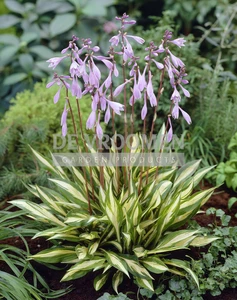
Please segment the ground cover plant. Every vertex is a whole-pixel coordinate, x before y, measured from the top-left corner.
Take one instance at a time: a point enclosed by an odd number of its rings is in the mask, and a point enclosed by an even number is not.
[[[183,225],[194,216],[213,193],[214,187],[201,191],[194,191],[199,182],[212,167],[198,169],[200,161],[189,162],[180,168],[175,165],[162,166],[160,161],[153,161],[152,165],[143,163],[136,165],[136,161],[121,165],[89,165],[82,163],[77,170],[68,156],[53,155],[55,166],[33,149],[36,158],[54,175],[50,180],[54,185],[54,189],[35,185],[28,185],[29,191],[43,202],[37,203],[24,199],[9,201],[21,209],[38,224],[46,228],[37,232],[33,238],[44,237],[53,242],[51,247],[28,257],[32,259],[49,264],[59,263],[69,265],[62,280],[66,281],[83,277],[88,273],[98,271],[99,275],[94,279],[94,289],[99,290],[107,281],[112,279],[112,285],[116,293],[125,276],[133,279],[138,286],[154,291],[153,282],[157,275],[167,272],[182,275],[189,274],[199,287],[198,278],[191,268],[190,263],[185,257],[177,258],[173,257],[173,252],[182,249],[187,249],[190,245],[198,247],[206,245],[214,241],[216,237],[206,236],[198,229],[184,229]],[[121,25],[117,35],[111,38],[108,56],[98,55],[99,47],[94,45],[90,38],[82,39],[81,49],[77,44],[78,38],[74,35],[68,46],[62,50],[62,56],[49,59],[49,66],[55,69],[62,60],[70,59],[70,76],[54,74],[53,80],[47,84],[47,88],[57,85],[58,89],[53,98],[55,104],[62,101],[59,96],[65,92],[64,107],[61,118],[62,135],[66,136],[68,131],[67,118],[71,115],[74,132],[77,136],[79,154],[91,154],[91,159],[100,153],[107,146],[101,123],[103,117],[106,124],[112,119],[112,136],[109,150],[110,154],[131,156],[135,154],[139,157],[146,154],[152,158],[152,149],[144,141],[147,123],[146,119],[148,106],[153,107],[153,118],[148,138],[152,141],[157,114],[157,107],[162,97],[164,80],[168,80],[170,92],[170,104],[163,132],[156,137],[155,157],[162,155],[173,155],[164,152],[164,147],[172,140],[173,134],[172,122],[181,114],[187,123],[191,123],[190,115],[180,107],[181,93],[190,98],[190,92],[184,87],[188,82],[184,62],[174,54],[175,48],[182,48],[186,42],[184,38],[174,39],[171,31],[166,30],[160,42],[151,41],[145,49],[145,68],[139,68],[139,59],[133,51],[132,41],[142,44],[146,41],[142,37],[126,34],[126,26],[137,23],[124,14],[116,19]],[[85,126],[95,131],[96,149],[87,143],[81,120],[82,111],[81,106],[82,96],[87,94],[91,96],[91,112]],[[143,134],[134,134],[134,107],[138,101],[142,101],[141,119],[143,120]],[[123,112],[124,122],[124,137],[125,143],[118,145],[118,137],[114,125],[115,114],[119,115]],[[68,176],[60,164],[60,158],[70,169],[72,176]],[[160,78],[157,92],[155,92],[153,83],[156,78]],[[105,65],[107,72],[101,72],[97,60]],[[76,103],[77,112],[72,111],[71,96]],[[119,85],[113,86],[114,76],[121,80]],[[154,74],[151,65],[155,66],[159,76]],[[74,118],[78,112],[79,125]],[[122,65],[120,74],[116,64]],[[80,135],[83,142],[83,148],[79,143]],[[83,82],[83,87],[79,83],[79,77]]]

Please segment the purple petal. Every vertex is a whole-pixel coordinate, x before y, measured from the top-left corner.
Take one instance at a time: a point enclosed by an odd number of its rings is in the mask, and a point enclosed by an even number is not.
[[[156,65],[159,70],[160,68],[160,70],[164,68],[164,65],[163,64],[158,62],[153,59],[152,60]]]
[[[56,104],[58,101],[60,97],[61,87],[61,85],[59,89],[57,92],[54,97],[54,103]]]
[[[99,122],[98,121],[96,127],[96,132],[97,136],[101,141],[103,137],[103,131],[101,127]]]
[[[119,42],[119,35],[115,35],[117,36],[113,36],[109,41],[110,42],[112,46],[117,46]]]
[[[142,38],[137,36],[129,35],[125,35],[128,37],[133,39],[140,44],[142,44],[146,41]]]
[[[54,80],[50,82],[46,85],[46,88],[49,88],[55,84],[57,82]]]
[[[129,81],[126,81],[126,82],[118,86],[114,91],[113,96],[116,97],[122,92],[125,86]]]
[[[92,111],[87,120],[86,125],[86,129],[92,129],[94,127],[96,120],[96,111]]]
[[[175,67],[178,68],[180,65],[180,67],[184,67],[185,65],[182,61],[182,60],[177,57],[176,56],[172,54],[170,50],[168,50],[169,53],[172,61]]]
[[[179,85],[181,88],[183,92],[186,97],[190,97],[190,94],[188,90],[184,88],[180,83]]]
[[[72,95],[73,96],[77,97],[79,100],[82,96],[82,92],[81,89],[79,85],[79,83],[75,75],[73,78],[73,79],[71,87],[71,91]]]
[[[178,119],[179,117],[179,108],[178,103],[175,103],[175,104],[172,111],[172,116],[174,119]]]
[[[109,60],[103,59],[102,61],[106,66],[107,68],[111,70],[113,67],[113,62],[112,64]]]
[[[117,77],[119,76],[119,73],[115,64],[114,65],[114,72],[113,70],[115,77]]]
[[[146,102],[145,102],[141,112],[141,116],[142,120],[144,120],[147,114],[147,107]]]
[[[62,136],[64,136],[65,137],[67,133],[67,124],[65,124],[67,123],[63,124],[62,129]]]
[[[111,107],[116,114],[121,115],[121,111],[124,111],[124,105],[117,102],[112,101],[108,100],[107,101],[108,105]]]
[[[168,121],[170,126],[169,130],[167,134],[167,142],[170,142],[172,140],[173,134],[172,124],[170,118],[171,117],[168,117]]]
[[[183,39],[185,38],[178,38],[172,41],[169,41],[169,42],[174,44],[178,46],[180,49],[182,46],[186,46],[183,44],[187,41]]]
[[[107,125],[111,117],[110,109],[109,106],[108,107],[105,114],[104,121]]]
[[[176,88],[175,86],[174,89],[174,90],[171,96],[171,100],[175,102],[180,102],[181,101],[181,97],[180,94]]]
[[[187,113],[179,107],[180,110],[184,118],[189,125],[192,123],[191,118],[188,113]]]

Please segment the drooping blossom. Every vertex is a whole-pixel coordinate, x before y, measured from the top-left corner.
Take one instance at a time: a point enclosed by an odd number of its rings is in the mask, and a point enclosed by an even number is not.
[[[178,46],[180,49],[182,46],[186,46],[183,44],[187,41],[183,38],[178,38],[176,39],[171,41],[171,39],[169,42],[174,44]]]
[[[169,129],[167,133],[167,141],[168,143],[172,140],[173,136],[173,130],[170,116],[168,116]]]
[[[68,109],[66,108],[66,104],[65,104],[63,112],[61,118],[62,133],[62,137],[63,136],[65,137],[67,133],[67,119]]]
[[[54,69],[55,69],[60,62],[67,57],[68,57],[67,54],[66,56],[60,57],[54,57],[46,61],[47,62],[49,62],[50,63],[48,67]]]

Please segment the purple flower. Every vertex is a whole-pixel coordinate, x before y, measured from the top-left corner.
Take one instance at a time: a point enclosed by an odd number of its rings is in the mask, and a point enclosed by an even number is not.
[[[139,68],[138,71],[138,86],[141,92],[142,92],[147,85],[145,77],[145,75],[147,68],[147,63],[146,65],[142,74],[141,75]]]
[[[170,41],[169,42],[174,44],[178,46],[180,49],[182,46],[186,46],[183,44],[187,41],[183,38],[177,38],[177,39]]]
[[[186,97],[190,97],[190,94],[188,90],[184,88],[180,83],[179,85],[181,88],[183,92]]]
[[[153,59],[152,60],[156,65],[158,69],[162,70],[164,67],[164,65],[163,64],[158,62]]]
[[[55,69],[60,62],[68,56],[64,56],[62,57],[54,57],[46,61],[47,62],[49,62],[50,63],[48,67],[54,69]]]
[[[99,122],[99,120],[96,125],[96,132],[97,136],[101,141],[103,137],[103,131]]]
[[[61,93],[62,84],[59,88],[59,89],[55,95],[54,98],[54,103],[56,104],[58,101],[60,97],[60,91]]]
[[[185,65],[182,61],[182,60],[177,57],[176,56],[172,54],[170,50],[168,50],[168,52],[170,55],[172,61],[175,67],[178,68],[180,66],[181,68],[185,66]]]
[[[178,119],[179,117],[179,107],[178,102],[176,102],[173,108],[172,112],[172,116],[174,119]]]
[[[121,115],[121,111],[124,111],[124,105],[120,104],[120,103],[108,100],[107,99],[108,106],[110,106],[116,114]]]
[[[61,120],[62,132],[62,136],[66,136],[67,132],[67,125],[66,121],[67,123],[67,118],[68,110],[66,109],[66,105],[65,103],[63,114],[62,112]]]
[[[82,97],[82,93],[81,89],[79,85],[79,83],[76,76],[74,76],[73,79],[71,87],[71,92],[73,97],[74,96],[79,99]]]
[[[78,76],[80,76],[80,67],[78,63],[74,60],[71,64],[70,67],[70,71],[71,77]]]
[[[108,105],[105,115],[104,120],[104,121],[107,125],[111,117],[110,108]]]
[[[142,120],[144,120],[147,114],[147,108],[146,99],[144,99],[144,105],[141,112],[141,116]],[[145,98],[146,98],[145,94],[144,97]]]
[[[142,44],[146,41],[142,38],[137,36],[130,35],[126,35],[126,37],[128,37],[134,39],[137,43]]]
[[[87,120],[86,125],[86,129],[91,129],[95,126],[96,118],[96,111],[92,111]]]
[[[189,125],[192,123],[191,118],[188,113],[187,113],[179,107],[179,109],[181,112],[183,116],[183,117]]]
[[[178,91],[176,87],[174,87],[174,90],[171,96],[171,100],[175,102],[176,104],[176,102],[180,102],[181,101],[181,97],[179,92]]]
[[[155,95],[153,91],[153,87],[151,77],[152,79],[151,71],[149,71],[149,78],[147,86],[147,94],[149,98],[150,102],[150,103],[152,107],[157,105],[157,101]]]
[[[127,81],[120,85],[114,90],[113,97],[117,97],[123,90],[125,86],[128,82],[130,82],[128,79]]]
[[[118,46],[119,40],[119,38],[120,34],[117,35],[112,37],[109,41],[110,42],[112,46]]]
[[[170,116],[168,116],[168,120],[169,124],[170,127],[168,132],[167,135],[167,140],[168,144],[172,139],[173,135],[172,123],[171,122]]]
[[[135,101],[141,98],[141,92],[138,86],[136,79],[136,74],[134,74],[134,80],[133,93],[134,99]]]

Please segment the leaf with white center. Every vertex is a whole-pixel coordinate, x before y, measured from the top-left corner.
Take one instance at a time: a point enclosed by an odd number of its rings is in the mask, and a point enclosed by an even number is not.
[[[44,250],[34,255],[30,256],[30,258],[41,262],[48,263],[57,263],[64,262],[68,260],[76,259],[77,257],[75,252],[73,249],[69,249],[57,247],[58,248],[53,248]]]
[[[177,231],[166,234],[157,246],[153,250],[149,250],[147,254],[155,254],[165,252],[173,251],[175,250],[187,248],[192,241],[195,237],[195,234],[199,233],[198,232],[198,230],[179,230],[181,231]]]
[[[109,274],[109,272],[106,272],[106,273],[99,275],[94,279],[94,284],[93,282],[94,288],[97,291],[101,289],[101,288],[106,282],[108,278]]]
[[[207,245],[211,243],[216,240],[220,239],[219,237],[203,236],[198,236],[197,238],[196,236],[190,244],[190,246],[197,247],[202,247]]]
[[[184,261],[177,259],[173,259],[169,260],[164,260],[164,262],[168,265],[174,266],[175,267],[180,268],[184,270],[191,275],[191,276],[194,280],[197,285],[198,289],[199,287],[199,282],[198,278],[194,272],[189,268],[189,264],[185,261]]]
[[[98,233],[99,232],[94,232],[92,231],[88,233],[83,233],[79,235],[79,239],[82,241],[86,240],[90,240],[99,239],[100,237]]]
[[[42,201],[47,205],[52,208],[55,212],[60,214],[64,216],[66,215],[66,213],[63,208],[59,206],[55,200],[51,197],[50,197],[45,193],[44,188],[41,188],[36,185],[36,189]]]
[[[89,246],[88,250],[88,254],[90,255],[93,255],[97,250],[99,246],[99,242],[97,241],[93,243]]]
[[[117,249],[121,254],[123,251],[123,249],[120,243],[116,241],[109,241],[105,243],[106,247],[107,245],[111,245],[117,248]]]
[[[57,218],[42,206],[27,200],[22,200],[24,199],[20,200],[13,200],[9,202],[11,203],[23,210],[27,212],[29,215],[31,217],[41,221],[45,223],[51,223],[65,227],[65,224]]]
[[[104,265],[105,259],[94,257],[94,258],[89,260],[81,261],[77,263],[69,269],[62,279],[62,281],[66,281],[71,280],[77,278],[81,277],[81,272],[87,271],[87,272],[92,270],[97,267],[102,266]]]
[[[59,180],[50,178],[49,180],[53,182],[57,185],[65,190],[76,199],[75,202],[80,205],[86,207],[84,206],[88,206],[88,202],[86,198],[84,196],[79,190],[79,188],[75,188],[72,184],[72,183],[70,184],[64,181]]]
[[[143,288],[147,289],[153,292],[154,292],[154,288],[153,285],[152,280],[148,280],[144,278],[136,277],[134,278],[138,285],[139,286]]]
[[[140,261],[144,266],[147,269],[151,272],[155,273],[156,274],[160,274],[165,272],[169,270],[167,266],[163,263],[163,261],[158,258],[154,257],[150,257],[143,259]]]
[[[120,227],[121,223],[123,220],[122,208],[120,204],[117,199],[115,199],[112,189],[112,185],[110,181],[109,188],[109,190],[106,195],[105,212],[112,225],[114,226],[116,233],[118,241],[120,242],[121,237],[120,236]]]
[[[183,182],[192,176],[199,166],[201,161],[202,160],[197,160],[199,161],[193,161],[188,163],[183,166],[178,170],[175,178],[173,187],[176,188],[180,185],[181,182]]]
[[[31,149],[33,153],[40,162],[53,172],[57,174],[59,173],[47,160],[36,151],[32,148],[29,146]]]
[[[140,277],[148,280],[153,279],[154,279],[150,274],[137,260],[130,258],[125,258],[124,256],[124,259],[128,266],[130,273],[131,273],[135,276],[139,276]]]
[[[112,281],[112,285],[114,290],[118,295],[118,286],[122,283],[123,279],[123,274],[122,272],[118,270],[113,276]]]
[[[107,261],[114,267],[124,273],[130,278],[127,268],[127,266],[125,262],[122,258],[115,254],[116,253],[104,251],[106,255]]]
[[[205,167],[197,171],[193,176],[193,183],[194,189],[197,185],[209,171],[213,169],[216,166],[212,166],[210,167]]]
[[[61,234],[66,233],[66,234],[78,236],[78,231],[76,230],[73,229],[75,228],[68,226],[64,226],[66,227],[55,227],[42,231],[41,231],[34,235],[33,239],[40,237],[50,237],[56,234]]]

